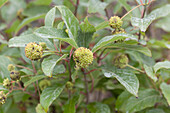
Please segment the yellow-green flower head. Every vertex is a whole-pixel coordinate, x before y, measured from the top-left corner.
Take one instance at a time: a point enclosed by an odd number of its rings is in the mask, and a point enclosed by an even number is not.
[[[50,86],[51,86],[51,82],[49,80],[45,79],[43,80],[41,80],[39,84],[40,89],[43,90],[47,87]]]
[[[8,66],[8,70],[11,71],[15,69],[15,66],[13,64],[9,64]]]
[[[7,78],[3,80],[3,86],[8,89],[10,89],[12,84],[11,83],[9,79]]]
[[[66,88],[70,90],[72,90],[72,89],[74,85],[72,82],[68,81],[66,84]]]
[[[38,44],[34,42],[34,43],[31,42],[30,44],[29,42],[25,48],[25,56],[31,60],[37,60],[41,58],[43,54],[43,48]]]
[[[110,18],[109,23],[110,27],[114,28],[117,29],[115,28],[120,28],[122,26],[123,22],[120,17],[116,16],[114,16]]]
[[[126,33],[126,32],[123,28],[119,28],[117,29],[116,29],[112,32],[114,36],[114,34]]]
[[[74,53],[73,58],[76,64],[76,67],[86,68],[87,67],[91,64],[92,64],[93,58],[93,54],[89,49],[82,47],[78,48]]]
[[[116,57],[114,61],[114,65],[119,68],[125,68],[127,65],[129,61],[127,56],[125,55],[121,55],[117,57]]]
[[[6,99],[6,96],[4,92],[2,91],[0,91],[0,104],[4,104]]]
[[[11,70],[10,77],[11,79],[15,81],[20,80],[21,76],[20,78],[20,73],[17,71],[13,70],[12,72]]]
[[[45,42],[39,42],[39,44],[43,49],[44,51],[47,47],[47,46]]]

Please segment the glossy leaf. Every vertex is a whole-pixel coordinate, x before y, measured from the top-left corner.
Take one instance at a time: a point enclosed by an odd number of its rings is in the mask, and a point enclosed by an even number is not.
[[[111,113],[109,106],[106,104],[101,103],[97,102],[95,103],[90,103],[87,107],[90,112],[91,113]]]
[[[89,0],[88,7],[88,13],[94,13],[99,12],[99,13],[105,9],[108,4],[104,2],[102,2],[99,0]]]
[[[42,106],[40,105],[42,104],[38,104],[36,108],[34,109],[36,109],[36,113],[48,113],[46,112],[45,112]]]
[[[96,31],[103,29],[107,27],[109,27],[109,22],[107,21],[105,21],[101,23],[95,27]]]
[[[79,95],[77,94],[73,96],[64,106],[64,113],[76,113],[76,104],[79,98]]]
[[[96,31],[94,26],[89,23],[87,17],[86,17],[83,23],[80,24],[80,27],[79,36],[77,40],[78,46],[81,47],[86,47],[87,48],[88,47],[90,42],[91,42],[92,38],[93,35],[95,31]]]
[[[36,15],[38,16],[31,17],[24,19],[20,25],[16,28],[15,33],[16,35],[18,33],[21,28],[30,23],[34,21],[45,17],[45,14],[40,14],[42,15]]]
[[[55,18],[56,7],[53,8],[46,14],[45,19],[45,26],[52,27],[53,27],[54,22]]]
[[[56,98],[60,95],[63,90],[65,86],[66,85],[59,86],[61,85],[56,85],[58,86],[48,87],[45,89],[43,91],[40,97],[40,103],[44,109],[46,113],[47,112],[48,112],[49,107]]]
[[[153,21],[162,17],[164,17],[168,15],[169,13],[170,15],[169,7],[170,9],[170,4],[168,4],[166,5],[161,7],[154,10],[148,15],[144,18],[143,19],[135,17],[132,17],[131,20],[132,25],[140,28],[141,31],[144,32],[146,31],[148,27],[152,22]]]
[[[158,80],[154,72],[152,67],[150,66],[148,66],[144,64],[144,68],[146,73],[148,76],[149,77],[155,82]]]
[[[73,47],[78,48],[77,44],[74,39],[70,38],[67,37],[67,35],[64,30],[54,28],[43,27],[39,28],[33,33],[40,37],[45,38],[52,38],[67,42],[68,43],[73,46]]]
[[[156,72],[160,69],[165,68],[166,69],[170,69],[170,61],[166,61],[162,62],[159,62],[154,65],[154,71]]]
[[[52,77],[52,73],[55,66],[58,62],[64,58],[66,58],[67,55],[62,55],[64,56],[60,57],[56,55],[52,55],[50,56],[46,58],[45,57],[41,65],[42,67],[42,69],[46,76]]]
[[[158,91],[156,91],[153,89],[145,89],[147,90],[139,91],[139,97],[137,98],[133,97],[133,96],[128,99],[127,101],[126,108],[125,107],[126,112],[133,113],[144,109],[149,107],[153,107],[157,102],[162,102],[163,100],[160,95]]]
[[[27,44],[31,42],[36,42],[37,43],[41,42],[45,42],[48,48],[53,49],[55,49],[52,43],[47,39],[41,38],[33,34],[27,34],[29,35],[24,35],[13,37],[13,38],[9,40],[8,45],[10,47],[25,47],[26,45]]]
[[[0,3],[0,8],[5,4],[8,0],[1,0]]]
[[[34,82],[36,82],[36,81],[47,77],[42,75],[37,75],[33,77],[28,81],[24,83],[25,88],[26,87]]]
[[[170,107],[170,85],[163,82],[164,83],[161,83],[160,87],[164,96],[166,99]]]
[[[151,56],[151,51],[146,47],[144,47],[140,45],[133,45],[121,43],[119,44],[114,44],[106,46],[104,47],[108,48],[106,47],[110,48],[114,47],[112,48],[122,48],[123,49],[136,51],[140,52],[146,55],[151,57],[152,55]]]
[[[70,38],[76,40],[78,35],[79,25],[79,21],[78,20],[74,15],[67,7],[63,6],[56,6],[59,10],[62,16],[62,18],[68,30],[68,34]]]
[[[92,52],[94,52],[106,45],[120,39],[131,38],[136,38],[132,35],[128,34],[118,34],[114,35],[106,36],[103,38],[93,47]]]
[[[135,74],[130,71],[129,71],[125,69],[111,69],[113,70],[102,69],[102,70],[104,74],[104,76],[109,77],[107,78],[114,77],[128,90],[126,91],[128,91],[135,96],[138,97],[138,94],[139,82]]]

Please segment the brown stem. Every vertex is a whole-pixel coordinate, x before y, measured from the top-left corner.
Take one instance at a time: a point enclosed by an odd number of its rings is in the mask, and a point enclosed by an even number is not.
[[[77,13],[79,2],[79,0],[77,0],[77,2],[75,6],[75,10],[74,14],[77,18]]]
[[[35,72],[33,70],[27,67],[26,67],[19,65],[14,65],[17,67],[29,70],[30,71]]]
[[[86,106],[89,102],[89,94],[88,83],[87,78],[85,72],[86,74],[85,69],[82,68],[81,70],[82,70],[84,77],[85,84],[86,94]],[[86,113],[88,113],[87,107],[86,109]]]
[[[37,72],[34,64],[32,60],[31,63],[32,61],[32,65],[34,72],[33,70],[35,76]]]

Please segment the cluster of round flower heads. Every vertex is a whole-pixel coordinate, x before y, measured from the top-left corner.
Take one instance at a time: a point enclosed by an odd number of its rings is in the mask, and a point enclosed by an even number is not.
[[[31,60],[37,60],[41,58],[42,58],[43,52],[43,48],[46,48],[46,44],[45,43],[41,43],[41,45],[38,44],[34,42],[30,42],[32,43],[28,43],[25,48],[25,56]]]
[[[114,29],[112,32],[112,34],[115,34],[126,33],[124,29],[122,28],[121,28],[123,24],[123,22],[120,17],[116,16],[114,16],[109,19],[109,23],[110,27]],[[119,40],[115,41],[115,43],[119,42],[123,42],[125,39],[121,40]]]
[[[2,91],[0,91],[0,104],[4,104],[6,99],[7,98],[5,93]]]
[[[93,55],[92,51],[89,50],[89,49],[82,47],[81,47],[77,49],[76,50],[73,55],[73,58],[76,64],[76,68],[80,68],[78,67],[82,68],[85,68],[89,66],[91,64],[92,64],[93,59]]]

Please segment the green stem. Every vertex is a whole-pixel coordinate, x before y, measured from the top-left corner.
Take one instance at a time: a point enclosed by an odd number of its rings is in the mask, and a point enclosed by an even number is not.
[[[126,66],[138,71],[142,73],[146,73],[145,72],[139,69],[132,66],[128,64]]]

